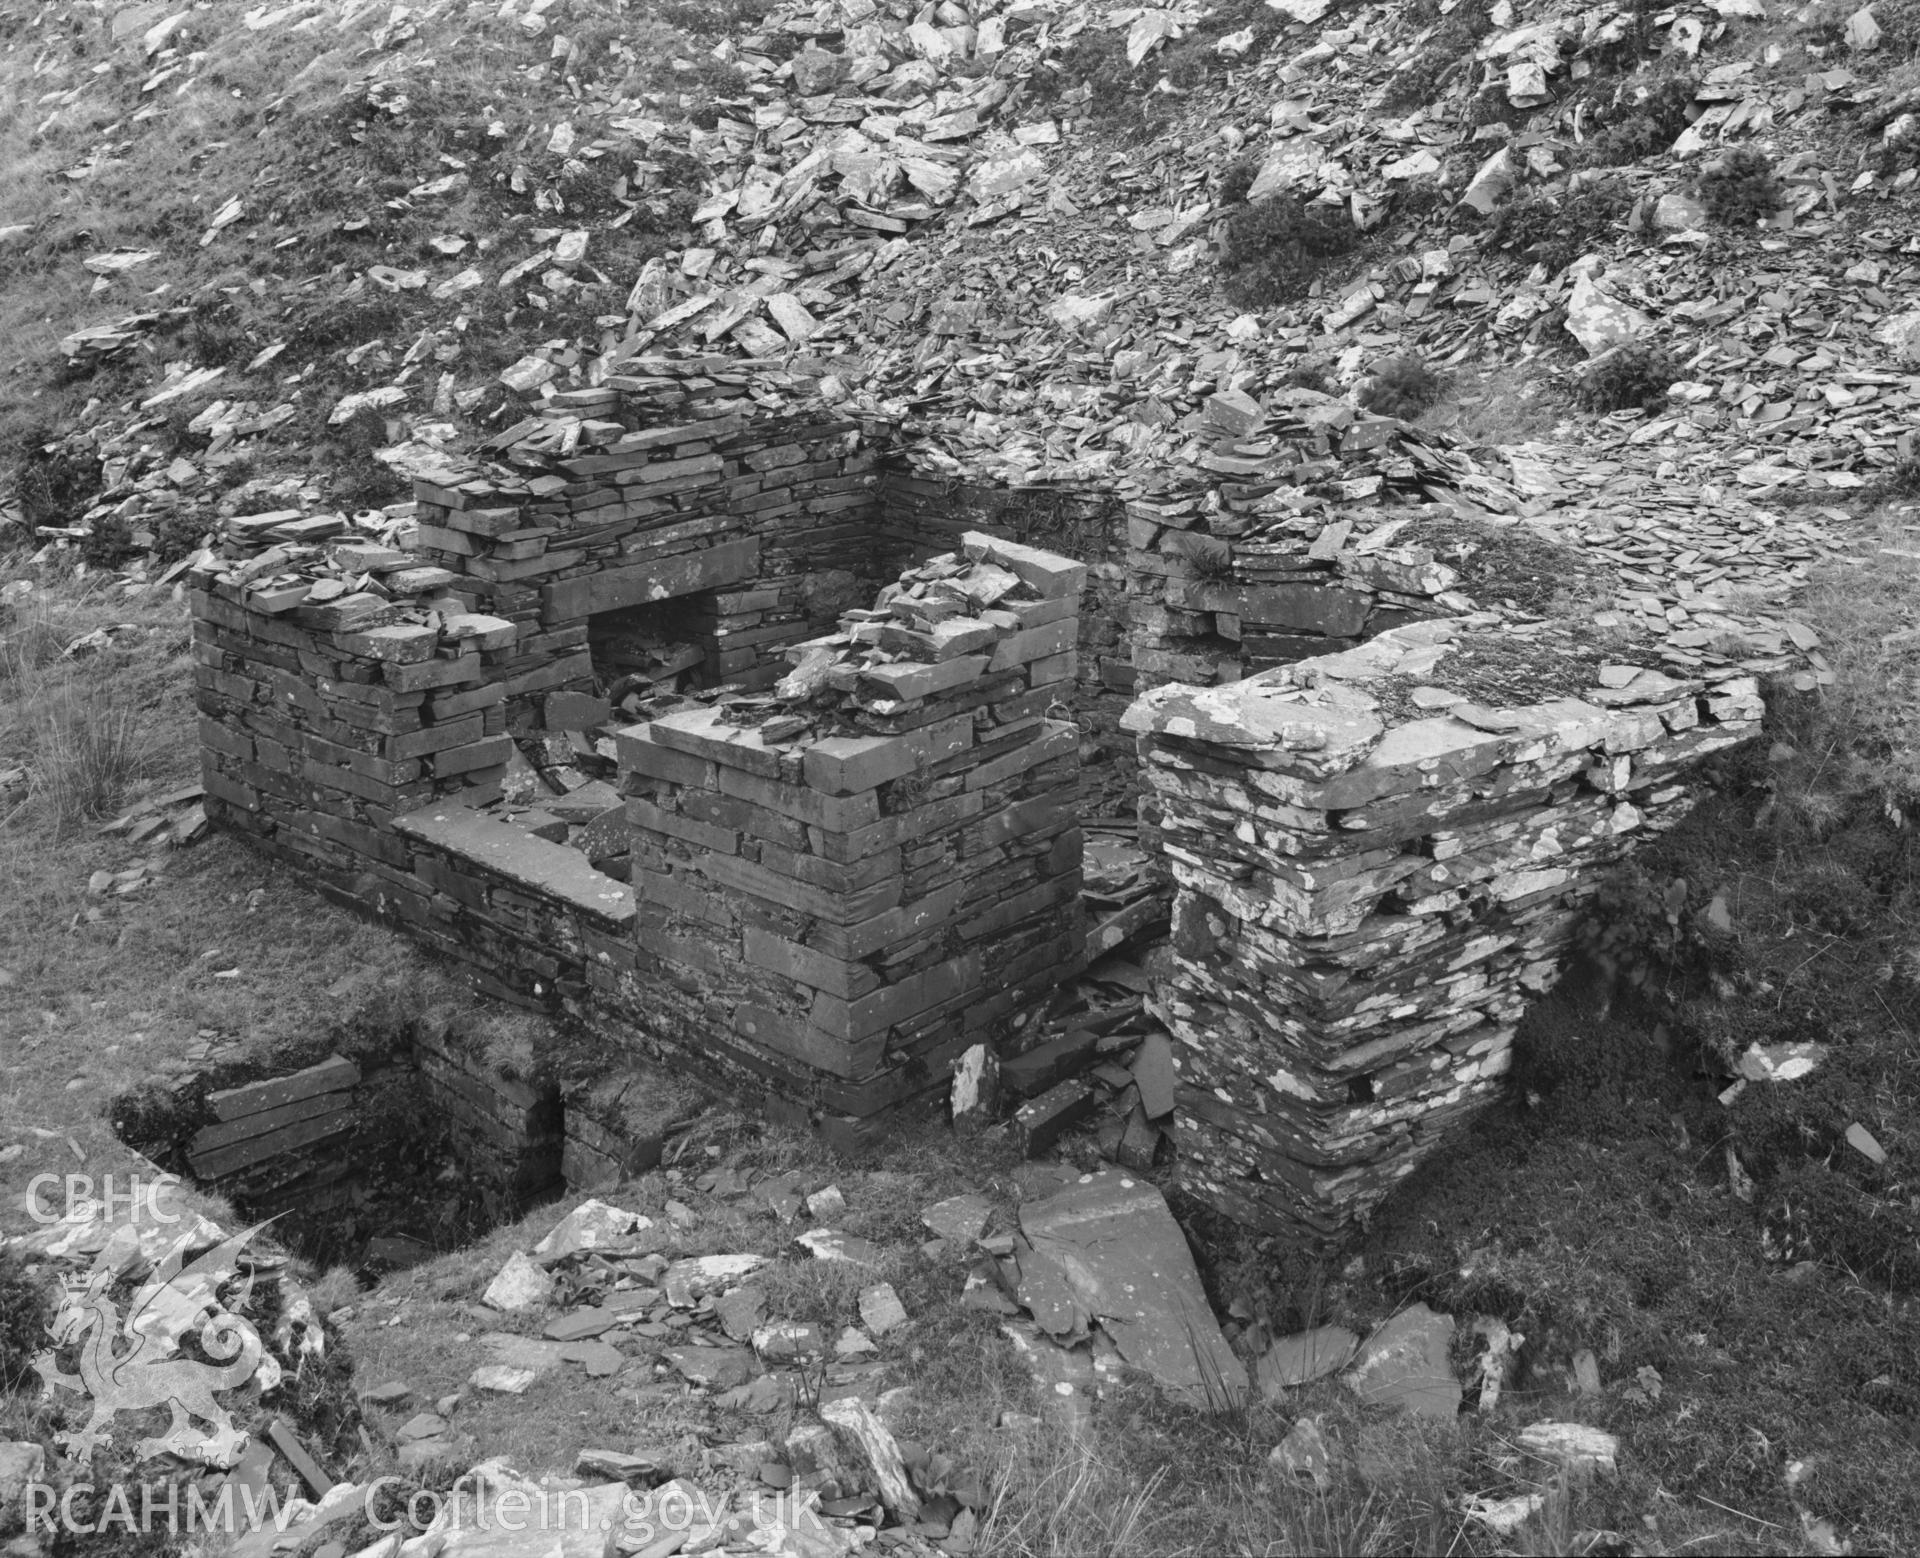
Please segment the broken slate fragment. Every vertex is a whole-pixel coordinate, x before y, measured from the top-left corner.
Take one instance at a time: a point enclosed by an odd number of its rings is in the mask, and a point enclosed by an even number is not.
[[[1014,1115],[1014,1137],[1024,1157],[1033,1158],[1046,1151],[1069,1129],[1090,1117],[1097,1107],[1097,1096],[1091,1086],[1079,1079],[1069,1079],[1058,1084],[1022,1106]]]
[[[870,1267],[880,1265],[883,1253],[870,1242],[860,1237],[832,1230],[818,1229],[796,1236],[795,1242],[809,1250],[816,1259],[824,1261],[843,1261]]]
[[[518,1313],[541,1307],[549,1301],[552,1289],[552,1278],[524,1253],[516,1252],[503,1265],[482,1295],[483,1302],[493,1308],[506,1312]]]
[[[659,1279],[670,1304],[677,1308],[690,1308],[700,1297],[731,1285],[766,1264],[766,1257],[752,1253],[695,1257],[673,1262]]]
[[[618,1371],[625,1361],[624,1355],[615,1347],[604,1341],[593,1339],[572,1342],[564,1346],[561,1355],[565,1360],[582,1365],[590,1377],[600,1378],[610,1376]]]
[[[866,1473],[866,1481],[890,1513],[903,1520],[917,1519],[922,1506],[909,1478],[898,1441],[865,1403],[856,1397],[826,1403],[820,1409],[820,1416],[832,1431],[840,1449],[851,1465]]]
[[[1886,1150],[1866,1127],[1857,1122],[1850,1124],[1845,1133],[1846,1142],[1875,1165],[1885,1164],[1888,1156]]]
[[[952,1117],[959,1122],[983,1123],[990,1118],[996,1102],[999,1065],[994,1053],[985,1043],[973,1045],[963,1053],[955,1067],[951,1085],[950,1106]]]
[[[1018,1314],[1019,1307],[1005,1292],[990,1270],[991,1262],[970,1271],[965,1281],[960,1299],[961,1307],[986,1313],[1007,1316]]]
[[[606,1449],[584,1449],[577,1455],[574,1465],[574,1474],[631,1483],[650,1481],[663,1475],[667,1468],[666,1463],[652,1458]]]
[[[1776,1082],[1797,1080],[1813,1071],[1825,1057],[1827,1047],[1809,1040],[1772,1045],[1750,1045],[1736,1061],[1736,1070],[1739,1076],[1747,1080]]]
[[[468,1383],[478,1389],[497,1394],[519,1395],[524,1393],[538,1377],[537,1370],[494,1364],[478,1367],[469,1377]]]
[[[907,1322],[908,1316],[894,1288],[889,1283],[881,1283],[861,1291],[858,1301],[859,1312],[863,1323],[874,1336],[881,1336]]]
[[[548,1267],[574,1254],[617,1247],[624,1248],[633,1242],[634,1236],[645,1232],[653,1226],[651,1218],[615,1207],[601,1200],[588,1200],[569,1213],[534,1246],[533,1256]]]
[[[1200,1402],[1239,1399],[1249,1386],[1245,1367],[1228,1346],[1209,1307],[1185,1237],[1155,1186],[1120,1172],[1088,1175],[1044,1200],[1021,1206],[1020,1226],[1036,1253],[1048,1256],[1063,1270],[1076,1299],[1113,1339],[1127,1364],[1143,1371],[1176,1396]]]
[[[620,1322],[622,1317],[617,1313],[600,1307],[588,1307],[571,1311],[548,1322],[543,1333],[548,1339],[563,1343],[582,1341],[599,1335]]]
[[[1095,1366],[1088,1348],[1062,1345],[1029,1322],[1013,1320],[1000,1327],[1032,1377],[1044,1410],[1049,1417],[1076,1431],[1087,1423],[1096,1384]]]
[[[1639,339],[1651,332],[1654,323],[1646,314],[1612,296],[1601,288],[1590,269],[1582,269],[1576,277],[1567,305],[1565,328],[1586,350],[1591,359]]]
[[[1318,1492],[1325,1492],[1332,1484],[1332,1457],[1320,1426],[1321,1418],[1314,1416],[1299,1419],[1269,1454],[1269,1462],[1284,1475],[1308,1482]]]
[[[984,1232],[993,1211],[992,1204],[982,1195],[967,1193],[944,1200],[925,1209],[921,1215],[922,1222],[935,1236],[963,1246],[969,1245]]]
[[[1617,1471],[1618,1438],[1611,1433],[1582,1424],[1544,1421],[1521,1430],[1517,1443],[1521,1449],[1565,1469],[1577,1479],[1597,1474],[1611,1476]]]
[[[1455,1325],[1451,1317],[1435,1313],[1423,1303],[1416,1303],[1381,1325],[1364,1343],[1358,1360],[1345,1377],[1350,1388],[1367,1404],[1404,1406],[1418,1415],[1450,1420],[1458,1414],[1463,1391],[1451,1370],[1448,1354]]]
[[[1174,1106],[1174,1090],[1177,1083],[1177,1068],[1171,1040],[1164,1031],[1154,1030],[1143,1040],[1132,1064],[1132,1077],[1140,1095],[1140,1102],[1147,1120],[1158,1120],[1171,1113]]]
[[[810,1323],[782,1319],[758,1328],[751,1335],[753,1350],[764,1360],[783,1361],[819,1356],[825,1349],[825,1337],[820,1327]]]
[[[562,1344],[550,1341],[502,1332],[488,1332],[476,1339],[487,1352],[492,1363],[511,1369],[542,1373],[557,1367],[561,1361]]]
[[[744,1285],[714,1300],[713,1311],[724,1332],[735,1341],[748,1341],[764,1320],[766,1312],[766,1295],[758,1288]]]
[[[681,1347],[666,1349],[660,1356],[691,1383],[718,1390],[726,1390],[745,1384],[757,1372],[753,1355],[748,1349],[739,1347]]]
[[[1339,1371],[1352,1359],[1359,1346],[1359,1338],[1342,1326],[1325,1326],[1279,1339],[1258,1361],[1255,1372],[1260,1391],[1269,1400],[1274,1399],[1279,1391],[1300,1386]]]
[[[1059,1261],[1022,1240],[1016,1242],[1016,1260],[1020,1271],[1015,1297],[1032,1315],[1042,1330],[1053,1336],[1072,1339],[1085,1335],[1090,1315],[1078,1298],[1067,1272]]]

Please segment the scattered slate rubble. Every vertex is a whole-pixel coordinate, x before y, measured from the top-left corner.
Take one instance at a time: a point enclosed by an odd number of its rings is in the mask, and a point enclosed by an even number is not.
[[[749,86],[709,130],[661,121],[645,100],[569,102],[557,124],[528,126],[523,136],[595,161],[690,155],[708,178],[694,245],[649,261],[629,289],[626,332],[533,351],[504,376],[515,393],[547,397],[602,382],[636,354],[688,344],[744,356],[809,358],[839,384],[910,397],[957,455],[1066,470],[1097,465],[1192,418],[1210,391],[1267,395],[1306,354],[1334,364],[1343,388],[1383,356],[1412,349],[1448,367],[1496,346],[1537,344],[1590,266],[1553,273],[1487,247],[1481,233],[1408,223],[1409,201],[1482,208],[1561,189],[1593,128],[1590,103],[1564,86],[1606,68],[1636,23],[1627,7],[1573,12],[1556,3],[1520,5],[1437,79],[1428,104],[1388,108],[1395,80],[1429,39],[1424,22],[1382,5],[1327,19],[1302,6],[1242,64],[1183,101],[1153,138],[1116,156],[1095,129],[1089,89],[1036,92],[1079,38],[1139,23],[1082,6],[1036,10],[985,1],[930,24],[897,7],[783,5],[727,49]],[[1643,43],[1701,63],[1686,131],[1630,168],[1638,206],[1600,245],[1601,285],[1633,303],[1687,364],[1689,390],[1668,417],[1615,420],[1620,446],[1661,480],[1690,476],[1703,450],[1723,454],[1750,489],[1846,487],[1912,449],[1911,243],[1894,225],[1840,228],[1837,213],[1900,193],[1915,170],[1824,166],[1824,130],[1856,113],[1866,133],[1904,134],[1913,111],[1839,60],[1809,75],[1747,60],[1708,64],[1729,25],[1710,5],[1684,5],[1655,18]],[[1218,175],[1236,155],[1257,166],[1255,191],[1308,198],[1364,229],[1408,222],[1407,244],[1301,302],[1242,313],[1217,301]],[[1761,264],[1735,279],[1698,261],[1703,231],[1656,217],[1683,205],[1701,162],[1726,147],[1782,144],[1787,205],[1757,236]],[[195,420],[212,442],[201,460],[170,463],[107,419],[96,431],[112,478],[84,525],[193,503],[202,474],[295,410],[213,401]],[[461,243],[417,274],[376,265],[357,284],[426,297],[487,285],[516,302],[593,254],[593,226],[560,226],[528,258],[477,267]],[[374,382],[335,409],[411,418],[405,447],[424,448],[483,388],[442,386],[430,411],[410,406],[411,386]],[[63,341],[72,358],[130,351],[185,310],[134,312]],[[405,93],[415,28],[379,31],[378,91]],[[218,391],[218,369],[182,364],[145,402]],[[1149,68],[1192,24],[1172,12],[1149,12],[1157,26],[1137,44]],[[134,254],[82,258],[94,270],[137,276]],[[170,71],[193,71],[197,58],[161,41]],[[244,209],[236,196],[204,236],[220,235]]]
[[[139,799],[132,808],[99,828],[100,834],[123,837],[130,845],[150,847],[158,843],[170,848],[183,848],[198,842],[207,835],[209,824],[203,802],[205,791],[200,784],[189,784]]]
[[[403,1474],[443,1481],[455,1490],[424,1533],[393,1536],[382,1553],[464,1552],[510,1558],[655,1552],[664,1527],[704,1553],[792,1552],[822,1558],[866,1547],[912,1554],[968,1554],[992,1505],[987,1476],[899,1433],[907,1400],[875,1344],[911,1346],[916,1318],[884,1281],[859,1290],[859,1321],[837,1336],[772,1309],[761,1253],[682,1254],[685,1240],[700,1238],[704,1198],[754,1206],[778,1225],[847,1213],[850,1196],[793,1172],[753,1174],[722,1164],[696,1175],[667,1170],[668,1215],[652,1217],[598,1198],[577,1202],[528,1249],[513,1253],[485,1285],[465,1388],[429,1402],[403,1378],[359,1389],[363,1443],[349,1455],[314,1454],[278,1420],[222,1446],[211,1472],[294,1489],[287,1526],[307,1546],[357,1507],[366,1457],[389,1451]],[[1036,1414],[1006,1413],[1005,1433],[1048,1417],[1071,1431],[1113,1390],[1144,1382],[1189,1405],[1219,1411],[1253,1388],[1277,1405],[1332,1374],[1365,1406],[1450,1420],[1463,1398],[1449,1360],[1454,1321],[1416,1304],[1360,1337],[1332,1326],[1263,1344],[1236,1330],[1232,1347],[1213,1316],[1182,1232],[1154,1186],[1118,1169],[1089,1174],[1047,1161],[1022,1169],[1020,1200],[967,1192],[923,1209],[930,1240],[912,1255],[967,1283],[960,1302],[1001,1315],[1006,1343],[1030,1368]],[[766,1425],[771,1436],[730,1441],[705,1429],[697,1456],[680,1443],[584,1444],[571,1452],[572,1474],[531,1478],[484,1454],[471,1425],[472,1405],[488,1395],[519,1396],[543,1379],[564,1381],[568,1391],[674,1403],[688,1426],[717,1408]],[[286,1375],[325,1346],[324,1333],[281,1262],[257,1250],[229,1265],[227,1278],[276,1283],[287,1301],[257,1368],[266,1408]],[[1576,1421],[1545,1419],[1522,1430],[1515,1447],[1532,1465],[1579,1479],[1614,1474],[1618,1440]],[[1343,1467],[1324,1412],[1299,1418],[1268,1457],[1277,1473],[1324,1491]],[[106,1246],[106,1225],[80,1214],[29,1240],[31,1256],[75,1270]],[[481,1525],[473,1501],[513,1496],[550,1509],[551,1519]],[[406,1299],[376,1294],[333,1318],[378,1326],[409,1325]],[[157,1225],[114,1233],[129,1278],[161,1251]],[[0,1445],[0,1477],[29,1475],[47,1459],[44,1445]],[[267,1558],[280,1534],[272,1526],[242,1538],[234,1551]],[[185,1242],[195,1252],[223,1237],[211,1224],[195,1223]],[[903,1252],[873,1249],[868,1260],[897,1261]]]
[[[692,1206],[673,1225],[591,1199],[571,1209],[530,1251],[512,1254],[486,1286],[484,1305],[543,1327],[541,1336],[494,1330],[474,1338],[483,1362],[467,1381],[472,1391],[517,1394],[556,1370],[587,1389],[600,1378],[611,1388],[702,1400],[790,1426],[783,1440],[717,1445],[701,1473],[662,1450],[582,1447],[572,1480],[546,1479],[545,1491],[584,1487],[595,1509],[632,1489],[640,1515],[666,1498],[692,1499],[703,1512],[701,1550],[736,1551],[729,1530],[750,1531],[754,1511],[772,1509],[776,1493],[811,1540],[780,1551],[843,1552],[877,1538],[889,1549],[965,1553],[988,1503],[985,1479],[934,1450],[897,1437],[889,1422],[902,1391],[886,1389],[887,1365],[868,1358],[878,1337],[912,1333],[914,1319],[887,1282],[860,1290],[860,1324],[835,1337],[770,1312],[758,1253],[678,1256],[676,1242],[700,1223]],[[1005,1295],[1006,1314],[1030,1305],[1039,1323],[1023,1333],[1047,1411],[1086,1409],[1092,1390],[1140,1376],[1199,1406],[1246,1390],[1248,1374],[1215,1325],[1182,1233],[1153,1186],[1115,1172],[1081,1176],[1059,1165],[1038,1165],[1029,1182],[1036,1194],[1010,1215],[984,1196],[961,1196],[926,1209],[923,1220],[936,1237],[918,1256],[956,1273],[967,1264]],[[360,1402],[408,1468],[471,1458],[474,1441],[459,1428],[459,1397],[424,1410],[403,1380],[363,1391]],[[727,1167],[693,1178],[689,1189],[726,1200],[744,1197],[780,1221],[847,1210],[837,1186],[805,1194],[795,1174],[751,1178]],[[817,1259],[883,1259],[843,1233],[816,1225],[797,1240]],[[1089,1390],[1070,1402],[1048,1373],[1086,1363],[1089,1345],[1102,1362],[1085,1375]],[[480,1483],[535,1487],[491,1463],[474,1469]],[[644,1552],[637,1513],[610,1550]],[[735,1472],[723,1485],[712,1474],[722,1466]]]
[[[49,1443],[0,1444],[0,1481],[14,1465],[36,1465],[63,1487],[71,1469],[55,1457],[94,1454],[93,1429],[104,1448],[124,1447],[213,1500],[226,1482],[260,1495],[271,1483],[295,1511],[334,1485],[318,1458],[332,1460],[338,1445],[304,1441],[287,1419],[304,1420],[303,1392],[320,1388],[320,1373],[331,1366],[328,1329],[288,1262],[259,1226],[231,1233],[201,1215],[120,1220],[103,1201],[74,1197],[61,1218],[6,1243],[25,1263],[25,1275],[43,1280],[55,1302],[49,1351],[37,1362],[47,1399],[59,1406],[66,1427]],[[79,1355],[98,1345],[157,1374],[190,1343],[207,1349],[216,1363],[200,1363],[210,1399],[225,1410],[226,1422],[156,1414],[149,1435],[135,1443],[128,1432],[140,1417],[95,1412],[104,1400],[91,1373],[98,1364]],[[125,1336],[100,1335],[125,1321]],[[236,1333],[242,1341],[236,1353],[227,1343]]]

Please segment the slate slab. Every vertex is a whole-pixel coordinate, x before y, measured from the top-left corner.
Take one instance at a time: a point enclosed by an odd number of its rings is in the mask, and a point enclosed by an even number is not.
[[[662,1357],[689,1382],[713,1389],[726,1390],[745,1384],[758,1370],[750,1349],[738,1347],[680,1347],[663,1350]]]
[[[1420,1415],[1448,1421],[1457,1416],[1463,1392],[1451,1369],[1448,1356],[1455,1325],[1451,1317],[1436,1313],[1423,1303],[1416,1303],[1384,1323],[1367,1339],[1354,1366],[1345,1377],[1348,1386],[1369,1405],[1400,1406]]]
[[[920,1217],[929,1232],[960,1245],[971,1245],[987,1228],[987,1220],[993,1216],[993,1203],[983,1195],[955,1195],[925,1208]]]
[[[1243,1396],[1249,1384],[1244,1365],[1228,1346],[1209,1306],[1184,1235],[1155,1186],[1121,1172],[1106,1172],[1086,1176],[1044,1200],[1020,1207],[1020,1227],[1036,1253],[1058,1263],[1077,1300],[1113,1339],[1128,1364],[1143,1371],[1175,1395],[1199,1403]]]
[[[1263,1395],[1272,1400],[1280,1390],[1297,1387],[1339,1371],[1352,1359],[1359,1346],[1359,1338],[1344,1327],[1325,1326],[1279,1339],[1258,1361],[1255,1372],[1256,1380]]]

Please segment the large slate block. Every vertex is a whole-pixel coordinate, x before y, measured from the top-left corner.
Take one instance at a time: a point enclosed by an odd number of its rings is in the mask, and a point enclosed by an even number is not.
[[[403,834],[473,862],[517,884],[615,922],[630,922],[636,912],[632,888],[594,870],[581,852],[537,838],[508,823],[454,804],[427,808],[395,820],[395,828]]]
[[[761,547],[757,536],[625,568],[610,569],[545,587],[542,591],[542,619],[550,625],[631,606],[660,601],[757,577]]]

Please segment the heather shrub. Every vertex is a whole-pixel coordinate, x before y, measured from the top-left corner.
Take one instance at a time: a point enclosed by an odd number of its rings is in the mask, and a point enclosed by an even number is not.
[[[1729,152],[1702,171],[1699,188],[1710,219],[1726,225],[1750,226],[1775,214],[1787,203],[1786,188],[1773,173],[1770,159],[1759,150],[1742,147]]]
[[[1638,406],[1652,412],[1664,406],[1670,384],[1683,377],[1684,370],[1680,361],[1664,347],[1645,342],[1629,344],[1593,361],[1580,376],[1573,391],[1577,404],[1588,410],[1602,414]]]
[[[1493,213],[1487,224],[1486,248],[1512,251],[1557,273],[1577,258],[1609,240],[1617,224],[1631,209],[1635,200],[1625,179],[1604,177],[1568,190],[1543,190],[1511,200]]]
[[[1390,80],[1382,105],[1390,112],[1403,113],[1432,104],[1461,71],[1471,68],[1473,47],[1493,29],[1492,17],[1484,0],[1467,0],[1445,19],[1415,55]]]
[[[1353,250],[1359,236],[1344,213],[1302,202],[1290,196],[1280,196],[1240,207],[1227,221],[1222,257],[1228,294],[1235,302],[1260,306],[1303,296],[1328,261]]]
[[[1390,357],[1375,365],[1368,383],[1359,396],[1360,406],[1377,415],[1407,419],[1417,416],[1438,402],[1444,391],[1444,381],[1418,355],[1409,354]]]
[[[1689,124],[1688,111],[1698,90],[1698,82],[1690,75],[1662,76],[1641,98],[1617,104],[1602,114],[1597,130],[1580,149],[1579,160],[1588,167],[1613,167],[1638,161],[1669,148]]]
[[[1244,203],[1257,176],[1259,164],[1256,158],[1242,155],[1229,164],[1221,176],[1217,194],[1218,203],[1223,206],[1232,206]]]

